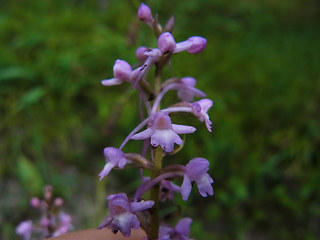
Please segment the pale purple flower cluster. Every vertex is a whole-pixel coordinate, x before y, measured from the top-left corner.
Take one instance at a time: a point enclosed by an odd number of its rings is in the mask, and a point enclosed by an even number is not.
[[[58,236],[68,232],[73,228],[71,221],[72,221],[71,216],[61,211],[61,207],[63,206],[63,199],[59,197],[53,198],[52,190],[53,191],[51,186],[48,185],[44,187],[44,195],[42,200],[36,197],[32,197],[30,200],[30,206],[38,210],[41,214],[40,219],[37,221],[27,220],[20,223],[16,228],[16,234],[22,236],[23,240],[29,240],[34,234],[39,239]]]
[[[136,229],[140,228],[140,223],[135,213],[148,209],[152,207],[154,203],[153,201],[130,202],[126,194],[124,193],[120,193],[112,195],[106,198],[109,200],[109,206],[110,216],[103,221],[98,228],[99,229],[106,227],[111,228],[114,233],[116,233],[119,231],[126,237],[130,236],[131,232],[131,228]]]
[[[182,148],[184,140],[179,135],[195,133],[196,127],[178,124],[173,124],[171,119],[173,115],[183,112],[191,114],[205,124],[210,133],[212,129],[208,111],[213,105],[213,101],[205,98],[206,94],[195,87],[197,80],[192,77],[176,77],[161,81],[161,71],[170,62],[170,58],[175,54],[185,51],[191,54],[201,53],[206,47],[207,41],[204,37],[194,36],[177,43],[171,32],[174,26],[174,20],[172,16],[163,29],[157,17],[153,18],[151,10],[148,6],[142,3],[138,11],[138,18],[149,26],[157,37],[157,48],[141,46],[135,52],[140,66],[134,69],[129,63],[123,60],[116,60],[113,69],[113,78],[100,81],[105,86],[119,85],[124,82],[130,82],[138,91],[140,100],[144,101],[145,109],[140,109],[140,113],[147,112],[147,118],[140,114],[142,121],[125,139],[119,148],[109,147],[104,149],[106,163],[99,175],[101,181],[114,168],[123,169],[127,164],[135,166],[141,169],[141,184],[131,200],[125,193],[113,194],[108,197],[109,203],[109,216],[102,222],[98,228],[109,227],[115,234],[119,231],[126,237],[130,236],[131,230],[143,227],[145,231],[149,233],[148,239],[171,239],[176,240],[189,239],[189,231],[192,220],[188,218],[181,219],[174,228],[164,223],[159,227],[153,217],[155,213],[159,208],[159,201],[174,201],[176,193],[181,194],[182,200],[188,200],[192,187],[192,182],[195,182],[202,197],[213,195],[212,178],[208,175],[209,165],[209,160],[200,157],[192,159],[187,165],[165,163],[167,165],[162,168],[162,158],[175,154]],[[126,153],[122,150],[130,140],[144,140],[143,154],[131,153]],[[161,101],[169,90],[177,90],[177,96],[182,102],[175,103],[166,108],[162,108]],[[144,200],[144,193],[150,190],[158,194],[152,195],[150,200]],[[148,74],[154,66],[155,74],[154,82],[149,81]],[[152,177],[143,177],[144,171],[150,171]],[[181,179],[181,187],[175,184],[176,179]],[[150,157],[146,157],[146,149],[151,149]],[[195,102],[194,98],[202,98]],[[157,232],[153,233],[155,228]]]

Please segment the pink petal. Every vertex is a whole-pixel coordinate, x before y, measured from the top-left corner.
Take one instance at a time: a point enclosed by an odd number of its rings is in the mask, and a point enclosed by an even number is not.
[[[147,201],[133,202],[131,204],[131,210],[132,212],[136,212],[143,211],[143,210],[151,208],[154,204],[154,201],[149,200],[151,201]]]
[[[119,79],[115,78],[111,78],[113,79],[106,79],[101,81],[102,85],[107,86],[111,86],[118,85],[122,84],[123,81]]]
[[[188,237],[190,232],[190,226],[192,222],[192,219],[190,218],[182,218],[177,224],[175,227],[175,231],[180,235],[183,236]]]
[[[184,176],[183,182],[181,186],[181,195],[183,200],[185,201],[187,200],[189,195],[191,191],[192,186],[191,185],[191,181],[188,175],[186,173]]]
[[[145,138],[150,138],[153,132],[151,128],[147,128],[147,129],[143,131],[132,136],[131,139],[138,140],[147,139]]]
[[[182,125],[172,124],[173,131],[178,134],[185,134],[192,133],[196,131],[196,128],[195,128],[191,126]]]
[[[213,195],[213,189],[211,184],[213,183],[213,179],[208,175],[210,174],[204,173],[201,178],[197,180],[196,179],[196,183],[198,187],[200,194],[204,197],[206,197],[208,192],[208,195]]]
[[[107,176],[114,166],[114,164],[110,162],[109,162],[106,164],[105,165],[103,169],[99,174],[98,176],[100,176],[100,180],[99,178],[100,182],[103,178],[103,177]]]

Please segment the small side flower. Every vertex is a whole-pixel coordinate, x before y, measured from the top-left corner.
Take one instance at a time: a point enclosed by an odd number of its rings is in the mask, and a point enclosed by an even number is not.
[[[112,229],[113,233],[117,233],[119,230],[125,237],[129,237],[131,233],[131,229],[137,229],[140,227],[140,223],[135,213],[148,209],[152,207],[154,203],[153,201],[130,202],[126,194],[124,193],[120,193],[112,195],[106,198],[109,200],[109,206],[110,216],[103,221],[99,226],[98,229],[103,229],[101,228],[107,227]]]
[[[107,86],[119,85],[124,81],[126,81],[131,82],[130,77],[130,76],[132,73],[132,69],[130,65],[130,64],[123,60],[118,59],[115,63],[113,68],[113,72],[114,78],[110,79],[106,79],[101,81],[102,85]]]
[[[168,225],[161,225],[159,231],[159,240],[171,240],[169,239],[176,240],[192,240],[189,238],[190,230],[190,226],[192,222],[192,219],[190,218],[183,218],[176,224],[177,225],[173,228]]]
[[[209,99],[202,99],[198,101],[191,104],[192,111],[198,118],[201,122],[205,122],[207,128],[210,133],[212,131],[211,127],[212,123],[209,118],[208,111],[213,105],[213,101]]]
[[[191,182],[195,181],[198,187],[200,194],[204,197],[208,195],[213,195],[213,189],[211,184],[213,183],[213,179],[211,178],[207,172],[209,169],[209,161],[203,158],[194,158],[187,164],[185,168],[185,172],[183,182],[181,188],[181,192],[182,198],[185,202],[187,200],[192,188]]]
[[[108,175],[112,168],[117,167],[118,167],[121,169],[123,169],[127,162],[127,160],[125,157],[124,153],[120,150],[116,148],[112,147],[109,147],[104,149],[104,154],[106,162],[106,164],[101,172],[99,173],[100,179],[101,180],[107,175]]]
[[[189,102],[193,101],[194,96],[199,97],[205,97],[206,95],[205,93],[195,88],[196,83],[196,79],[195,79],[191,77],[183,77],[185,78],[181,78],[180,82],[181,84],[178,89],[178,93],[177,91],[178,96],[182,101]]]

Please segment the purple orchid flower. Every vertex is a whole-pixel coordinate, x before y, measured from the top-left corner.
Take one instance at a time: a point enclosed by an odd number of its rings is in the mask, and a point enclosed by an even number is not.
[[[174,200],[174,193],[176,192],[181,193],[181,188],[177,185],[167,180],[161,180],[160,184],[159,199],[163,202],[167,200],[167,199]],[[147,184],[150,180],[150,177],[143,177],[141,187],[143,184]]]
[[[130,64],[125,61],[118,59],[115,63],[113,69],[114,78],[110,79],[102,80],[101,83],[105,86],[109,86],[118,85],[122,83],[123,81],[127,81],[130,82],[130,76],[132,73],[132,69],[130,65]]]
[[[187,40],[176,44],[176,49],[175,47],[174,53],[177,53],[183,51],[187,51],[192,54],[196,54],[201,52],[205,49],[207,42],[207,41],[205,38],[197,36],[192,36],[194,37],[191,37]]]
[[[128,199],[127,195],[125,193],[121,193],[117,194],[111,195],[107,198],[109,201],[109,206],[110,216],[103,221],[97,229],[101,229],[107,227],[111,228],[114,233],[121,232],[124,236],[129,237],[131,233],[131,228],[136,229],[140,228],[140,223],[135,213],[148,209],[152,207],[154,203],[153,201],[149,201],[131,202]]]
[[[32,221],[33,220],[28,220],[24,221],[20,223],[19,224],[16,228],[16,230],[15,228],[16,234],[21,235],[23,238],[23,240],[29,240],[31,236],[33,226]]]
[[[209,168],[209,161],[203,158],[193,158],[185,167],[185,172],[183,182],[181,188],[181,192],[182,198],[185,202],[187,200],[192,188],[191,181],[195,181],[198,187],[200,194],[204,197],[208,195],[213,195],[213,189],[211,184],[213,183],[213,179],[211,178],[207,172]]]
[[[55,231],[52,236],[55,237],[59,236],[66,233],[70,230],[71,230],[73,226],[71,224],[72,219],[70,215],[62,212],[60,214],[59,212],[58,218],[59,226]]]
[[[195,88],[196,81],[197,80],[191,77],[183,77],[185,78],[181,78],[180,83],[181,81],[181,85],[180,85],[177,93],[179,98],[183,101],[189,102],[193,101],[193,98],[194,96],[199,97],[205,97],[206,95],[205,93]]]
[[[183,218],[176,224],[177,225],[173,228],[167,225],[161,225],[159,230],[159,234],[160,236],[159,240],[192,240],[189,238],[190,228],[190,227],[192,220],[191,218]]]
[[[175,184],[170,181],[166,180],[162,180],[160,185],[159,200],[163,202],[169,199],[173,201],[174,199],[174,193],[176,192],[180,193],[181,192],[181,188]]]
[[[158,49],[153,49],[149,48],[151,49],[146,49],[143,53],[143,55],[147,57],[143,59],[146,59],[142,66],[133,71],[131,78],[134,82],[133,83],[134,87],[136,86],[138,82],[146,76],[154,64],[158,61],[161,56],[162,52]],[[139,48],[136,50],[140,52],[136,52],[138,58],[143,58],[142,53],[143,49],[139,49]],[[139,53],[139,57],[138,55]]]
[[[116,166],[120,168],[121,169],[123,169],[127,162],[127,160],[125,157],[124,153],[120,150],[116,148],[112,147],[109,147],[104,149],[104,153],[106,161],[106,164],[103,169],[99,174],[100,178],[100,182],[106,175],[108,175],[112,168],[116,167]]]
[[[211,127],[212,123],[209,118],[207,111],[213,106],[213,101],[209,99],[202,99],[198,101],[191,104],[191,107],[193,112],[199,119],[202,123],[204,121],[209,132],[213,131],[212,130]]]
[[[192,133],[196,130],[194,127],[183,125],[171,124],[171,120],[167,113],[161,111],[154,114],[151,120],[151,126],[145,130],[132,136],[131,139],[138,140],[146,139],[151,137],[151,145],[154,147],[160,145],[165,152],[172,152],[174,147],[174,143],[180,145],[184,142],[177,134],[183,134]]]

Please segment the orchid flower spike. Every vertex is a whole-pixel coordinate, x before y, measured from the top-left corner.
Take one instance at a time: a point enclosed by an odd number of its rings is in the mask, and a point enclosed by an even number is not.
[[[213,105],[213,101],[209,99],[202,99],[198,101],[191,104],[192,111],[194,114],[194,115],[198,117],[198,118],[201,122],[205,122],[207,128],[209,132],[213,132],[212,131],[211,127],[212,123],[209,118],[208,111]]]
[[[178,53],[183,51],[187,51],[192,54],[196,54],[201,52],[205,49],[207,42],[207,41],[205,38],[197,36],[192,36],[194,37],[191,37],[187,40],[176,44],[176,49],[175,47],[174,53]]]
[[[183,134],[192,133],[196,130],[194,127],[183,125],[171,124],[171,120],[167,112],[160,111],[154,114],[150,121],[150,126],[145,130],[132,136],[131,139],[138,140],[146,139],[151,137],[151,144],[154,148],[160,145],[165,152],[172,152],[174,147],[174,143],[180,145],[184,142],[177,134]]]
[[[125,157],[124,153],[120,150],[116,148],[112,147],[109,147],[104,149],[104,155],[106,160],[106,164],[103,169],[99,174],[100,178],[100,182],[106,175],[108,175],[112,168],[116,167],[116,166],[120,168],[121,169],[123,169],[127,162],[127,160]]]
[[[161,225],[159,230],[159,234],[160,236],[159,240],[192,240],[189,238],[190,230],[190,226],[192,222],[192,219],[190,218],[183,218],[176,224],[177,225],[173,228],[167,225]]]
[[[118,85],[122,83],[123,81],[127,81],[130,82],[130,76],[132,73],[132,69],[130,65],[130,64],[125,61],[118,59],[115,63],[113,68],[113,72],[114,78],[110,79],[102,80],[101,83],[105,86],[109,86]]]
[[[181,85],[177,92],[178,96],[182,101],[189,102],[193,101],[193,98],[194,96],[199,97],[205,97],[206,95],[205,93],[195,88],[196,81],[197,80],[191,77],[183,77],[185,78],[181,78],[180,83],[181,81]]]
[[[200,194],[204,197],[208,195],[213,195],[213,189],[211,185],[213,182],[212,178],[211,178],[207,172],[209,168],[209,161],[203,158],[194,158],[187,164],[185,168],[185,172],[183,182],[181,188],[181,192],[182,198],[185,202],[187,200],[192,188],[191,181],[195,181],[198,187]]]
[[[119,230],[125,237],[129,237],[131,233],[131,228],[136,229],[140,228],[140,223],[135,213],[151,208],[154,204],[154,202],[150,201],[130,202],[126,194],[124,193],[121,193],[112,195],[106,198],[109,200],[109,206],[110,216],[103,221],[99,226],[98,229],[101,229],[105,227],[111,228],[114,233],[117,233]]]

